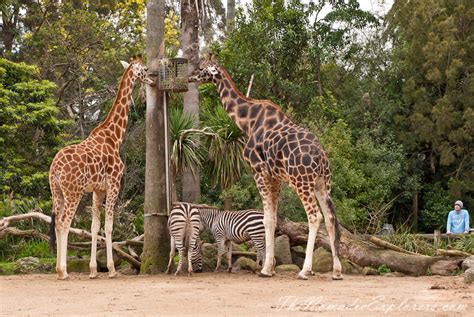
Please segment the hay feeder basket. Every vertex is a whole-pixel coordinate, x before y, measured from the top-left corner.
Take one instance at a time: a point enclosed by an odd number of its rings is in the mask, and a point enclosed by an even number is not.
[[[188,90],[188,78],[187,74],[188,70],[188,60],[184,58],[171,58],[167,59],[163,59],[159,61],[159,68],[158,89],[162,91],[175,92],[184,92]]]

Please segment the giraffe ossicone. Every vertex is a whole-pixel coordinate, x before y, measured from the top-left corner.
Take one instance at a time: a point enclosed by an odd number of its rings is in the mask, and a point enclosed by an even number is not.
[[[248,137],[243,154],[245,160],[250,164],[256,184],[263,202],[266,249],[265,260],[260,276],[267,277],[274,275],[273,267],[274,255],[274,235],[276,223],[280,186],[282,182],[286,182],[295,190],[303,204],[308,217],[309,229],[308,240],[303,268],[298,274],[298,278],[306,280],[311,273],[313,252],[317,233],[323,217],[319,208],[323,211],[330,242],[333,259],[333,279],[342,279],[341,268],[339,257],[340,230],[334,205],[330,196],[331,186],[331,173],[329,167],[329,162],[325,152],[314,134],[292,122],[282,111],[279,106],[268,100],[257,100],[248,98],[238,91],[231,77],[225,69],[216,62],[214,55],[209,54],[207,58],[201,59],[199,67],[189,76],[189,81],[201,83],[211,82],[216,85],[222,103],[229,116]]]
[[[97,266],[96,259],[98,232],[100,228],[100,208],[105,197],[105,235],[107,259],[107,265],[110,277],[116,276],[112,255],[112,235],[114,210],[120,187],[120,182],[124,168],[119,152],[127,126],[129,107],[133,86],[136,80],[146,84],[152,84],[153,80],[147,73],[147,69],[141,58],[134,58],[124,71],[114,103],[105,120],[94,129],[87,138],[80,143],[68,146],[60,150],[53,159],[49,173],[49,180],[52,197],[52,218],[50,236],[52,245],[56,240],[56,269],[59,279],[68,279],[66,266],[67,246],[69,229],[79,203],[85,192],[93,192],[92,223],[91,227],[92,241],[90,267],[90,278],[97,278]]]

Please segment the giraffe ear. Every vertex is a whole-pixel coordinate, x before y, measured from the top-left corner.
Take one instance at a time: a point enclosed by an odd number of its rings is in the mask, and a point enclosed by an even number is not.
[[[130,64],[124,61],[120,61],[120,62],[124,68],[125,69],[127,69],[128,68]]]

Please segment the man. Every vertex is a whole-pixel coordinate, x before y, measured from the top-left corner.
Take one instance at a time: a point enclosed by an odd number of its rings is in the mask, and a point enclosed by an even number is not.
[[[454,210],[450,211],[448,216],[447,225],[447,235],[451,234],[468,233],[469,231],[469,214],[467,210],[463,209],[463,204],[461,200],[456,201],[454,206]]]

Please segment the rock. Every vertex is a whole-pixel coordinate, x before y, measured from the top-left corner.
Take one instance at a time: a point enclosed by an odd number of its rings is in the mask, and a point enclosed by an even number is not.
[[[342,273],[347,274],[360,274],[361,272],[360,267],[359,267],[351,262],[351,261],[344,259],[340,259],[342,267]]]
[[[202,255],[202,259],[203,271],[214,271],[216,267],[217,261],[217,247],[213,244],[207,243],[203,243],[202,248],[201,246]]]
[[[462,262],[462,268],[466,270],[470,268],[474,268],[474,256],[471,256],[467,258]]]
[[[135,269],[132,267],[128,266],[126,267],[122,267],[117,271],[124,275],[137,275],[139,272]]]
[[[287,264],[292,264],[292,258],[290,248],[290,240],[288,236],[286,235],[280,235],[282,236],[278,236],[275,240],[275,253],[276,265]]]
[[[448,276],[452,275],[454,271],[458,268],[458,264],[457,261],[449,260],[440,260],[431,265],[431,271],[432,275],[437,275]]]
[[[303,246],[295,246],[290,248],[292,259],[292,263],[295,264],[300,267],[300,270],[303,266],[305,257],[305,250]]]
[[[472,268],[468,268],[464,273],[464,282],[467,283],[473,283],[474,281],[474,268],[470,267]]]
[[[50,273],[52,270],[52,265],[50,264],[42,264],[38,258],[34,257],[25,257],[27,258],[22,258],[16,261],[15,266],[14,264],[13,272],[16,274],[42,273]]]
[[[312,270],[315,272],[319,272],[323,273],[332,271],[333,267],[332,254],[320,246],[319,248],[314,251],[313,256]]]
[[[246,257],[240,257],[234,262],[233,266],[235,269],[236,270],[246,270],[254,272],[258,270],[260,268],[259,267],[255,261]]]
[[[365,275],[377,275],[379,274],[377,270],[375,268],[369,267],[364,267],[362,271],[362,274]]]
[[[284,265],[279,265],[275,267],[275,271],[278,273],[285,272],[300,272],[301,269],[295,264],[282,264]]]
[[[90,272],[90,268],[89,266],[90,262],[90,258],[89,258],[68,257],[67,262],[67,271],[70,272],[86,273]]]
[[[97,255],[96,258],[97,262],[98,270],[108,271],[107,264],[107,260],[106,249],[101,249],[97,251]],[[119,266],[121,261],[121,257],[119,256],[115,250],[112,251],[113,257],[113,259],[115,267]]]
[[[400,272],[390,272],[388,273],[383,274],[383,276],[388,277],[402,277],[406,275]]]

